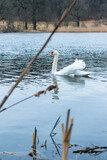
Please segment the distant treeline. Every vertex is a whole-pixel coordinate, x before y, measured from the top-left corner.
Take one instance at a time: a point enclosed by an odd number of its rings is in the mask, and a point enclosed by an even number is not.
[[[63,13],[69,6],[72,2],[74,0],[0,0],[0,21],[5,21],[9,29],[9,27],[10,27],[14,29],[13,23],[17,21],[18,22],[22,22],[24,23],[24,27],[27,31],[28,27],[28,23],[32,23],[34,31],[35,30],[37,25],[36,25],[38,21],[53,22],[55,23],[60,18]],[[67,16],[66,22],[71,21],[75,21],[78,27],[79,27],[80,23],[79,23],[81,19],[81,21],[93,19],[97,20],[102,19],[107,19],[107,0],[77,0],[77,2],[75,6],[72,10],[68,17]]]

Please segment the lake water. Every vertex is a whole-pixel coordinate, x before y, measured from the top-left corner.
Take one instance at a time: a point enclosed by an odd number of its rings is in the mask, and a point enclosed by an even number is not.
[[[33,97],[1,113],[0,114],[0,159],[5,160],[23,160],[34,159],[27,154],[32,151],[32,138],[33,132],[36,126],[38,135],[37,137],[38,141],[37,148],[39,159],[59,160],[61,159],[55,146],[56,145],[61,156],[61,146],[62,142],[61,123],[66,122],[66,114],[68,109],[71,109],[70,117],[74,117],[74,123],[70,143],[80,145],[84,147],[77,146],[69,149],[68,160],[102,160],[107,159],[107,151],[104,152],[98,155],[94,154],[75,154],[71,151],[81,149],[85,147],[93,147],[92,144],[100,146],[107,146],[107,74],[107,33],[56,33],[46,47],[32,66],[30,71],[24,78],[6,102],[3,107],[7,107],[41,90],[46,88],[53,83],[57,83],[57,88],[46,94],[39,97]],[[23,70],[29,63],[41,47],[48,37],[50,33],[13,33],[9,34],[0,34],[0,103],[4,97],[12,86],[16,81]],[[85,70],[91,72],[89,78],[81,77],[76,77],[74,78],[62,76],[51,76],[51,67],[53,59],[49,54],[56,49],[59,53],[58,70],[72,63],[76,59],[83,59],[87,65]],[[59,116],[61,116],[60,122],[55,129],[56,134],[54,137],[55,144],[53,142],[50,136],[50,133],[55,123]],[[4,151],[17,153],[15,155],[2,154]],[[41,147],[44,143],[47,139],[47,150],[45,147]]]

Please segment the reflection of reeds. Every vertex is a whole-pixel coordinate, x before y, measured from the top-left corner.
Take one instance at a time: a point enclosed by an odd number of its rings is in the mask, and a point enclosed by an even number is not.
[[[46,151],[47,149],[47,140],[45,140],[44,144],[43,144],[39,147],[42,147],[40,148],[45,147]]]
[[[52,137],[55,135],[57,134],[53,132],[54,130],[58,124],[60,120],[60,116],[59,116],[53,127],[51,132],[50,135]]]
[[[59,124],[60,120],[60,116],[59,116],[54,125],[50,134],[51,139],[54,145],[59,156],[61,157],[61,155],[59,151],[58,146],[54,140],[54,138],[53,138],[56,134],[57,133],[53,132],[57,125]]]
[[[53,137],[50,135],[52,141],[54,145],[59,156],[61,157],[61,155],[58,148],[59,146],[59,145],[55,143],[57,142],[55,142]]]

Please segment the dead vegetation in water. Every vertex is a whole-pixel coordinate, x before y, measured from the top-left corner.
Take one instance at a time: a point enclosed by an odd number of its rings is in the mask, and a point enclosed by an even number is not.
[[[82,153],[86,154],[87,153],[93,155],[91,154],[98,155],[102,153],[107,151],[107,146],[97,146],[93,144],[92,143],[92,147],[85,147],[85,149],[84,149],[73,151],[73,153],[74,153],[84,154]]]
[[[73,119],[70,120],[70,126],[69,123],[70,110],[68,110],[67,115],[67,117],[65,129],[64,128],[64,123],[62,123],[62,149],[63,147],[62,152],[62,160],[67,160],[68,151],[70,142],[71,132],[73,124]],[[29,156],[33,157],[37,156],[37,149],[36,145],[37,135],[37,130],[35,127],[35,132],[33,134],[33,145],[32,143],[33,152],[28,153]],[[53,127],[51,132],[50,135],[51,138],[53,143],[54,144],[58,154],[59,154],[60,158],[61,156],[61,155],[59,151],[58,147],[55,142],[53,138],[56,134],[53,132],[57,125],[58,125],[60,118],[59,116],[54,126]],[[46,150],[47,148],[47,141],[46,139],[44,145],[39,146],[41,147],[45,147]]]
[[[58,125],[60,120],[60,116],[59,116],[54,125],[51,131],[50,136],[56,150],[56,152],[59,156],[60,158],[62,154],[62,160],[67,160],[68,151],[71,147],[72,149],[72,153],[77,154],[88,154],[92,156],[92,155],[95,156],[96,156],[102,153],[107,151],[107,146],[98,146],[94,144],[93,143],[91,147],[87,146],[85,147],[81,145],[75,144],[70,144],[71,130],[72,130],[73,122],[73,117],[70,121],[70,126],[69,124],[69,120],[70,110],[68,110],[67,115],[67,117],[65,129],[64,130],[64,125],[62,122],[62,144],[59,144],[55,142],[54,137],[57,133],[55,132],[54,131],[57,126]],[[46,139],[44,145],[39,146],[41,147],[45,147],[46,151],[47,149],[47,141]],[[75,148],[83,148],[81,149],[75,150]],[[60,151],[62,147],[62,153],[61,155]]]
[[[60,158],[62,155],[62,160],[67,160],[67,158],[68,152],[70,148],[72,149],[72,153],[75,154],[87,154],[91,155],[96,156],[104,152],[107,152],[107,146],[100,146],[93,144],[91,145],[93,146],[84,146],[76,144],[70,144],[70,140],[71,132],[73,124],[73,119],[70,120],[70,126],[69,123],[70,110],[68,110],[67,115],[67,117],[65,129],[64,130],[64,125],[62,122],[62,144],[59,144],[55,142],[54,137],[57,133],[54,131],[55,129],[58,125],[60,121],[60,115],[58,118],[52,128],[51,133],[50,131],[50,136],[55,148],[56,152],[59,156]],[[42,158],[40,157],[45,157],[45,155],[44,155],[38,151],[37,146],[38,146],[45,149],[45,151],[49,151],[46,149],[48,148],[47,139],[45,141],[41,146],[39,143],[39,138],[37,136],[37,130],[36,127],[33,133],[33,138],[32,147],[33,151],[32,151],[27,154],[31,157],[36,158],[39,160],[46,160],[46,158]],[[9,152],[5,151],[0,153],[9,155],[13,156],[16,156],[21,154],[22,155],[27,155],[23,152],[21,153],[15,152]],[[61,151],[61,147],[62,149],[62,153],[60,153]],[[77,149],[76,151],[76,148],[80,148],[82,149]]]
[[[92,144],[91,148],[90,146],[86,146],[86,147],[76,144],[69,144],[69,148],[72,148],[73,151],[71,152],[74,154],[81,154],[79,155],[84,154],[89,154],[91,156],[97,156],[105,152],[107,152],[107,146],[100,146],[94,145]],[[14,152],[2,151],[4,152],[0,152],[0,154],[6,154],[11,156],[26,155],[28,155],[23,152]],[[61,151],[62,144],[57,144],[54,140],[53,138],[53,143],[57,152],[57,153],[59,156],[60,158],[61,156],[61,152],[60,154],[59,148]],[[42,153],[40,153],[36,148],[36,156],[37,158],[42,157]],[[34,153],[32,151],[28,153],[29,156],[34,157],[35,157]],[[77,150],[75,149],[79,147],[80,148],[80,147],[84,149],[80,149]],[[43,148],[41,147],[46,147],[44,145],[42,146],[42,145],[39,147]],[[43,160],[45,160],[44,158]]]

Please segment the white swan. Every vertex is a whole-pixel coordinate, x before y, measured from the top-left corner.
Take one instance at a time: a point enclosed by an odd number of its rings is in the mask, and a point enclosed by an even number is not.
[[[73,64],[69,65],[66,67],[65,67],[59,71],[57,71],[57,68],[58,56],[59,55],[58,51],[55,50],[50,54],[51,55],[49,56],[54,55],[54,58],[52,66],[52,74],[59,75],[63,75],[74,76],[72,77],[77,76],[87,76],[91,73],[84,71],[83,70],[86,66],[85,62],[82,60],[77,60],[77,58]]]

